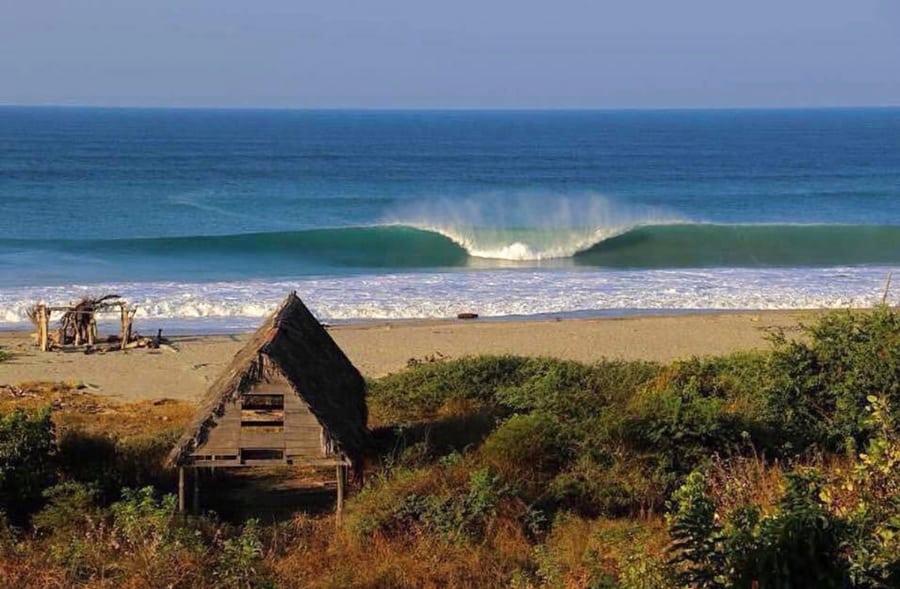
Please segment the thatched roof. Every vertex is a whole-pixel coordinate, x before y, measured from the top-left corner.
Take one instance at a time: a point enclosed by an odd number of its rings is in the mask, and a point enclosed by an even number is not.
[[[364,379],[323,327],[293,291],[235,356],[230,365],[209,389],[194,420],[172,450],[166,462],[172,467],[178,464],[205,441],[207,428],[214,424],[214,417],[223,413],[225,404],[236,400],[273,367],[280,370],[296,393],[302,398],[342,452],[356,465],[360,463],[368,443],[367,416]]]

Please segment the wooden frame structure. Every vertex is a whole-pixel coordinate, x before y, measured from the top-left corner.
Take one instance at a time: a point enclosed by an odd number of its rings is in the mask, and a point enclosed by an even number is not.
[[[341,513],[348,467],[359,473],[369,440],[364,380],[326,331],[295,294],[291,293],[235,357],[229,367],[210,388],[192,426],[186,431],[170,454],[168,464],[179,469],[179,509],[186,508],[185,469],[194,469],[194,508],[197,508],[199,469],[275,466],[298,466],[335,467],[337,483],[337,513]]]
[[[129,306],[125,300],[105,301],[95,306],[82,310],[79,305],[57,306],[49,306],[40,302],[33,309],[33,315],[37,330],[37,338],[39,350],[46,352],[50,349],[50,327],[51,315],[56,312],[62,312],[66,316],[74,318],[78,323],[83,323],[84,328],[75,328],[73,345],[78,346],[85,345],[92,346],[96,343],[97,335],[97,326],[95,315],[99,313],[119,313],[120,319],[120,337],[121,349],[125,349],[132,336],[132,326],[137,307]],[[61,325],[58,330],[57,342],[64,346],[66,325]]]

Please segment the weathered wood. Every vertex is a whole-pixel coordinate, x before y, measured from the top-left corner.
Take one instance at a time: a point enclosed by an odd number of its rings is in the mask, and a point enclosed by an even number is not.
[[[185,510],[185,474],[184,467],[179,467],[178,478],[178,510],[183,513]]]
[[[132,338],[133,320],[137,310],[137,307],[130,307],[132,308],[124,307],[124,322],[123,331],[121,336],[122,348],[124,350]]]
[[[249,431],[245,428],[242,428],[240,442],[242,448],[249,448],[262,449],[266,448],[277,449],[284,449],[285,443],[283,433],[257,432]]]
[[[199,484],[199,480],[201,475],[201,471],[199,469],[195,469],[193,479],[193,486],[192,509],[193,514],[199,514],[199,499],[200,495]]]
[[[108,295],[98,298],[83,298],[79,302],[66,306],[52,306],[41,304],[35,305],[33,319],[38,329],[38,344],[42,351],[50,350],[51,343],[49,323],[54,312],[62,312],[55,343],[61,346],[73,345],[78,346],[85,345],[92,346],[97,344],[99,338],[96,314],[118,310],[120,314],[120,321],[124,322],[127,317],[133,318],[136,308],[129,308],[126,302],[120,299],[119,295]],[[123,346],[131,339],[130,328],[124,339]]]
[[[40,350],[46,352],[49,348],[49,312],[45,305],[40,305],[38,309],[39,327],[39,334]]]
[[[124,305],[120,307],[120,341],[122,344],[122,350],[124,347],[127,343],[126,320],[126,308]]]
[[[243,460],[236,458],[218,458],[214,461],[211,456],[192,456],[183,462],[182,467],[187,468],[234,468],[264,466],[282,466],[286,465],[328,468],[340,465],[348,466],[347,461],[339,458],[325,458],[315,459],[305,456],[296,456],[286,455],[284,459],[266,460]]]
[[[345,477],[346,467],[342,465],[338,465],[336,468],[337,484],[336,516],[336,521],[337,525],[341,525],[343,510]]]

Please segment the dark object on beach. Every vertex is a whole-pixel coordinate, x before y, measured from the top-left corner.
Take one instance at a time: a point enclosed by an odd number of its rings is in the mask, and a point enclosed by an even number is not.
[[[467,312],[462,312],[457,315],[458,320],[459,319],[474,319],[478,318],[478,314],[477,313]]]
[[[152,349],[158,349],[162,341],[162,329],[158,329],[157,335],[153,337],[150,343],[149,347]]]

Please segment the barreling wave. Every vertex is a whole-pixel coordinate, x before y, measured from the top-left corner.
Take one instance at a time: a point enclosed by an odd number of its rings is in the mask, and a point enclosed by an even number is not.
[[[277,261],[280,268],[286,261],[305,262],[318,267],[398,268],[439,268],[477,264],[483,266],[549,262],[611,268],[760,267],[864,265],[900,263],[900,226],[838,225],[734,225],[678,223],[605,228],[535,228],[421,227],[389,225],[230,235],[102,240],[20,240],[0,239],[0,252],[10,253],[34,251],[73,252],[98,259],[114,260],[120,256],[150,257],[165,256],[183,260],[200,259],[209,264],[264,264]]]

